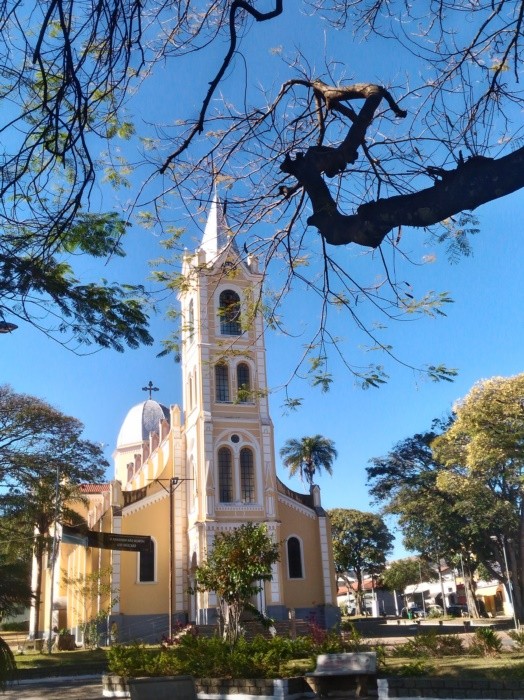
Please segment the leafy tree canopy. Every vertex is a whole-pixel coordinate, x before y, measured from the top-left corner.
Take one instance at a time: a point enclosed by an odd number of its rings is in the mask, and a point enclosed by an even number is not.
[[[280,451],[280,455],[284,464],[289,470],[290,477],[298,474],[309,486],[312,486],[315,475],[324,469],[328,474],[332,475],[332,465],[337,456],[337,452],[333,441],[320,435],[310,436],[299,439],[288,439]]]
[[[0,473],[4,494],[12,494],[17,491],[22,495],[27,494],[25,490],[31,485],[37,486],[39,481],[49,477],[56,480],[57,473],[71,484],[100,481],[109,465],[103,454],[100,445],[82,438],[83,426],[79,420],[64,414],[46,402],[36,397],[14,392],[11,387],[4,385],[0,387]]]
[[[444,434],[435,439],[432,446],[436,457],[447,467],[438,480],[439,487],[455,494],[460,512],[471,519],[473,525],[470,529],[483,545],[483,550],[476,552],[479,560],[494,577],[503,578],[506,568],[505,558],[509,556],[509,565],[513,582],[514,597],[517,615],[521,618],[524,613],[524,570],[520,543],[524,529],[524,507],[522,485],[524,471],[524,373],[508,378],[498,377],[478,382],[463,399],[454,405],[455,421]]]
[[[231,644],[235,643],[240,634],[240,616],[245,609],[260,618],[260,613],[250,600],[261,590],[261,582],[271,580],[273,564],[279,560],[279,545],[273,541],[265,526],[247,522],[231,531],[218,533],[215,538],[212,550],[208,553],[206,561],[202,562],[195,570],[195,590],[202,592],[215,592],[218,598],[223,635]]]
[[[391,562],[381,574],[381,583],[385,588],[402,593],[407,586],[416,584],[422,581],[435,581],[438,577],[436,571],[425,558],[411,557]]]
[[[2,543],[0,550],[5,553],[5,582],[14,581],[13,576],[34,553],[36,564],[35,604],[37,623],[40,604],[42,561],[48,545],[48,535],[54,522],[76,524],[84,522],[77,504],[84,500],[80,488],[81,482],[101,482],[108,464],[104,457],[101,446],[82,438],[83,426],[77,419],[67,416],[42,400],[32,396],[15,393],[8,385],[0,386],[0,476],[2,484],[0,491],[0,532]],[[27,592],[27,586],[20,585],[19,592],[23,597]],[[0,574],[3,579],[3,566],[0,561]],[[37,633],[37,626],[31,633]]]
[[[378,574],[385,566],[387,557],[393,548],[394,537],[389,531],[381,516],[377,514],[350,509],[335,508],[328,511],[330,518],[336,570],[340,573],[351,571],[370,574]]]
[[[356,601],[359,614],[363,613],[363,580],[365,575],[376,577],[385,569],[387,555],[392,551],[394,538],[381,517],[375,514],[351,509],[336,508],[328,511],[330,518],[336,574],[347,579],[349,573],[354,574],[357,581]]]
[[[517,614],[522,610],[522,562],[519,544],[522,530],[522,440],[524,425],[522,402],[524,387],[524,374],[509,378],[496,378],[477,383],[465,398],[455,404],[453,420],[446,423],[435,422],[432,431],[409,438],[396,445],[386,457],[373,459],[367,470],[372,495],[383,505],[385,512],[397,516],[406,547],[437,561],[442,557],[450,562],[461,556],[467,578],[471,582],[475,571],[481,564],[493,579],[505,580],[505,550],[511,564]]]

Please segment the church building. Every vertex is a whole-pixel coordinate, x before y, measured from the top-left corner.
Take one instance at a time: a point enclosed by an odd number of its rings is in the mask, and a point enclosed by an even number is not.
[[[216,620],[217,600],[213,593],[191,593],[194,569],[212,548],[216,534],[230,531],[244,523],[263,523],[280,549],[280,559],[274,566],[271,581],[265,582],[256,602],[258,608],[274,620],[312,619],[329,628],[339,620],[329,519],[321,505],[319,486],[314,485],[306,495],[289,489],[276,475],[273,426],[269,411],[263,320],[256,303],[261,298],[263,277],[253,256],[240,256],[217,197],[212,202],[200,247],[184,256],[182,272],[185,280],[178,297],[182,313],[181,364],[183,393],[181,405],[163,406],[152,398],[153,383],[149,382],[150,397],[130,409],[121,426],[114,453],[114,480],[107,484],[82,486],[88,504],[84,513],[89,529],[107,543],[101,548],[76,542],[62,534],[55,566],[47,570],[38,629],[47,633],[52,618],[54,626],[74,631],[77,643],[83,642],[82,623],[98,616],[109,615],[110,625],[120,641],[135,639],[157,641],[177,623],[213,624]],[[152,545],[148,551],[126,551],[125,536],[150,535]],[[124,543],[122,550],[105,548],[112,535]],[[86,582],[96,580],[90,596],[86,596]],[[55,578],[50,586],[50,570]]]

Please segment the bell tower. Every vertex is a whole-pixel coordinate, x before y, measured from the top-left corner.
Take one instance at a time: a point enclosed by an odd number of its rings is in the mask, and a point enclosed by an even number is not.
[[[264,522],[275,541],[280,541],[277,513],[277,485],[274,454],[273,426],[269,414],[263,322],[259,307],[262,291],[262,278],[255,258],[242,256],[228,227],[220,201],[214,196],[201,244],[195,252],[186,254],[183,264],[184,286],[179,295],[182,317],[182,368],[188,479],[188,512],[190,567],[201,562],[212,544],[215,533],[233,528],[244,522]],[[212,595],[198,594],[192,618],[202,623],[214,612],[215,602]],[[281,602],[280,569],[276,564],[273,580],[259,602],[261,607]]]

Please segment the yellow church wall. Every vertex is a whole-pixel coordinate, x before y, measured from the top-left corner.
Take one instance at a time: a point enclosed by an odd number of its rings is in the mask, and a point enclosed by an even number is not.
[[[123,509],[122,526],[122,534],[133,534],[148,535],[152,537],[155,545],[155,582],[139,583],[138,553],[124,551],[120,553],[121,569],[120,612],[124,614],[156,614],[165,613],[167,609],[168,581],[169,519],[169,495],[163,491],[158,491],[151,496],[147,497],[138,503]]]
[[[94,618],[103,611],[108,612],[111,606],[111,597],[110,586],[112,555],[110,550],[60,543],[61,553],[60,594],[67,602],[67,614],[63,623],[58,626],[73,629]],[[109,502],[98,496],[90,496],[88,512],[84,514],[91,523],[91,529],[100,532],[112,532],[112,512],[109,507]],[[64,582],[65,576],[71,581],[79,581],[76,585],[72,583],[68,585]],[[82,579],[87,582],[91,579],[91,585],[82,585]],[[96,520],[91,517],[95,514],[103,514]],[[102,503],[106,508],[105,512],[100,511]],[[88,595],[88,588],[91,588],[91,595]]]
[[[281,567],[283,580],[284,604],[288,607],[309,607],[324,603],[325,597],[322,555],[318,520],[316,516],[310,517],[298,508],[279,499],[279,516],[281,523],[280,535],[282,544],[281,549]],[[289,579],[286,543],[287,539],[293,535],[299,539],[302,549],[303,579]],[[336,576],[333,568],[333,582]]]

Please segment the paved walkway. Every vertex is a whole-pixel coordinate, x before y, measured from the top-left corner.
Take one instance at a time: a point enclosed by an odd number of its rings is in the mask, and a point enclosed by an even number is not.
[[[30,681],[24,681],[11,685],[4,693],[0,693],[0,699],[5,700],[100,700],[104,698],[102,690],[101,675],[78,677],[74,679],[64,677],[60,678]]]

